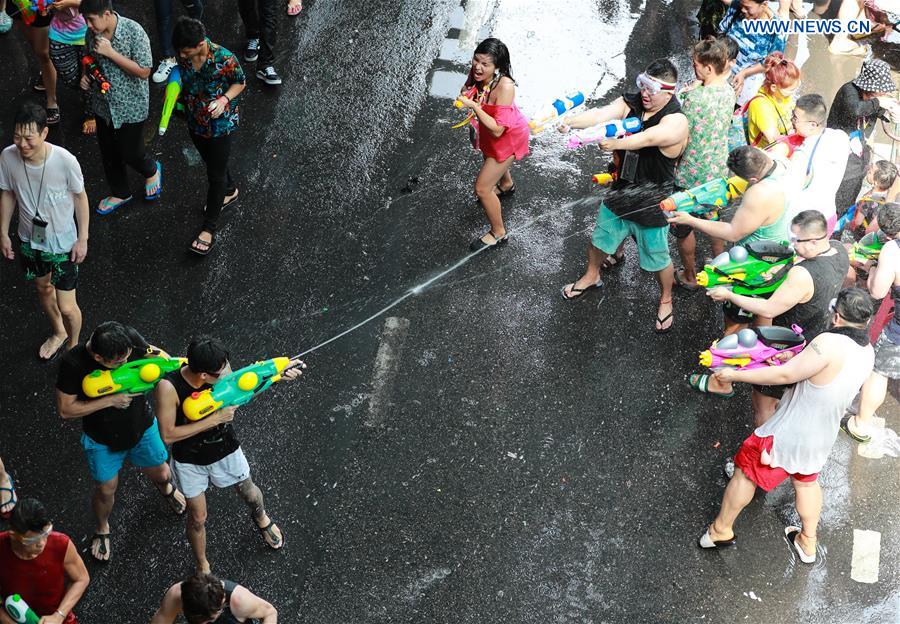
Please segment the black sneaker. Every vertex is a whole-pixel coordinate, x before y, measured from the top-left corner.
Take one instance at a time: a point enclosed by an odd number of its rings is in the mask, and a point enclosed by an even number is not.
[[[280,77],[272,66],[267,66],[262,69],[257,70],[256,77],[262,80],[269,85],[281,85],[282,81]]]
[[[245,51],[245,61],[249,62],[253,62],[258,59],[259,43],[259,38],[255,39],[249,39],[246,46]]]

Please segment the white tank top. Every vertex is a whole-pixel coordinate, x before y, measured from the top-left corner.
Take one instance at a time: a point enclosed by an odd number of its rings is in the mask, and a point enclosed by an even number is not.
[[[846,354],[842,369],[832,382],[824,386],[816,385],[807,380],[799,382],[785,392],[774,415],[754,432],[759,437],[774,436],[771,454],[771,467],[780,467],[790,474],[811,474],[819,472],[825,464],[838,433],[841,419],[860,388],[871,372],[874,364],[874,351],[871,345],[862,347],[849,337],[841,335],[839,339],[847,345],[842,349]]]

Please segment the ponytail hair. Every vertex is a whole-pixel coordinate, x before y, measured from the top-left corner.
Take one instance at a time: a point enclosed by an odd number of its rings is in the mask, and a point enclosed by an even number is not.
[[[794,83],[801,78],[801,74],[800,70],[794,62],[784,58],[783,54],[779,52],[773,52],[764,59],[765,75],[764,85],[767,91],[771,92],[772,88],[784,88]]]
[[[692,51],[692,58],[702,65],[708,65],[713,67],[717,74],[723,74],[729,62],[729,51],[725,42],[715,38],[710,38],[700,41],[693,46]]]

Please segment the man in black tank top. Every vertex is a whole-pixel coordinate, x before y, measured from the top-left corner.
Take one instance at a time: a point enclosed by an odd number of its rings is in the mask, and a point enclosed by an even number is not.
[[[849,269],[849,257],[843,246],[838,242],[829,240],[826,218],[817,210],[804,210],[792,219],[789,239],[800,259],[788,272],[784,282],[766,299],[738,295],[723,287],[715,287],[707,293],[713,300],[729,302],[759,317],[774,319],[772,324],[783,327],[799,326],[808,342],[827,329],[831,314],[829,305],[839,292]],[[756,427],[760,426],[774,413],[785,386],[753,386],[752,399]],[[734,391],[730,383],[721,383],[713,375],[692,375],[689,384],[698,390],[723,395],[729,395]]]
[[[193,394],[211,387],[222,377],[232,372],[227,351],[219,341],[202,337],[192,342],[187,350],[188,365],[166,375],[157,385],[156,392],[159,427],[163,440],[172,446],[173,466],[175,474],[186,498],[188,511],[187,534],[199,571],[209,572],[210,566],[206,556],[206,530],[207,507],[204,493],[210,482],[218,488],[233,487],[250,509],[252,519],[268,546],[279,550],[284,544],[282,532],[266,514],[262,493],[250,477],[250,468],[231,423],[234,418],[236,407],[223,408],[198,421],[187,420],[182,408],[184,401]],[[283,372],[283,380],[292,380],[300,375],[299,369],[293,368]]]
[[[151,619],[151,624],[174,624],[178,615],[182,613],[189,624],[234,624],[260,621],[260,624],[276,624],[278,613],[270,603],[255,595],[244,587],[231,581],[220,579],[210,574],[198,572],[169,588],[164,597],[160,607]]]
[[[668,249],[668,223],[658,203],[673,192],[676,164],[687,143],[689,125],[674,94],[677,81],[677,70],[667,59],[656,59],[637,78],[639,93],[624,94],[609,105],[574,116],[561,129],[589,127],[607,121],[636,117],[642,118],[642,131],[622,139],[607,139],[599,143],[600,149],[613,152],[617,178],[605,194],[588,250],[588,260],[585,272],[574,283],[563,286],[562,295],[567,301],[579,298],[588,290],[602,285],[600,270],[622,263],[623,255],[618,250],[626,238],[633,237],[637,244],[640,268],[656,274],[661,290],[656,326],[656,333],[667,333],[672,327],[672,290],[674,273]]]
[[[845,416],[840,427],[852,438],[858,442],[864,443],[870,441],[873,425],[872,418],[886,398],[888,379],[900,379],[900,306],[895,305],[893,316],[877,337],[875,344],[875,359],[873,371],[861,389],[857,413]],[[878,257],[877,264],[869,270],[867,285],[869,291],[874,300],[890,297],[896,302],[900,297],[900,215],[900,204],[892,202],[882,205],[877,214],[878,226],[887,240]]]

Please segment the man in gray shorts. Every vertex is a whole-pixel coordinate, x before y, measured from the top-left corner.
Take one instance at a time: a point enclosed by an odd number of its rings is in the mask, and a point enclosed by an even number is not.
[[[173,466],[176,477],[186,498],[188,514],[187,533],[199,572],[210,573],[210,565],[206,555],[206,532],[207,506],[204,494],[210,482],[218,488],[234,487],[240,497],[250,509],[251,517],[266,543],[271,549],[280,549],[284,544],[282,532],[266,513],[262,493],[251,479],[249,465],[231,424],[237,407],[223,408],[200,420],[192,421],[187,419],[181,406],[188,397],[211,387],[222,377],[232,373],[228,352],[219,341],[207,337],[193,340],[187,350],[187,365],[166,375],[156,387],[157,415],[161,435],[165,443],[172,445]],[[292,367],[284,371],[282,379],[291,380],[300,376],[299,362],[293,360]]]
[[[885,401],[888,379],[900,379],[900,309],[895,307],[894,315],[880,335],[875,345],[875,361],[873,371],[861,389],[858,414],[845,416],[841,423],[842,430],[855,440],[862,443],[869,442],[873,414]],[[873,298],[880,299],[890,295],[895,302],[900,296],[900,240],[900,204],[891,202],[882,205],[877,214],[879,227],[887,239],[876,262],[868,261],[869,274],[867,286]]]

